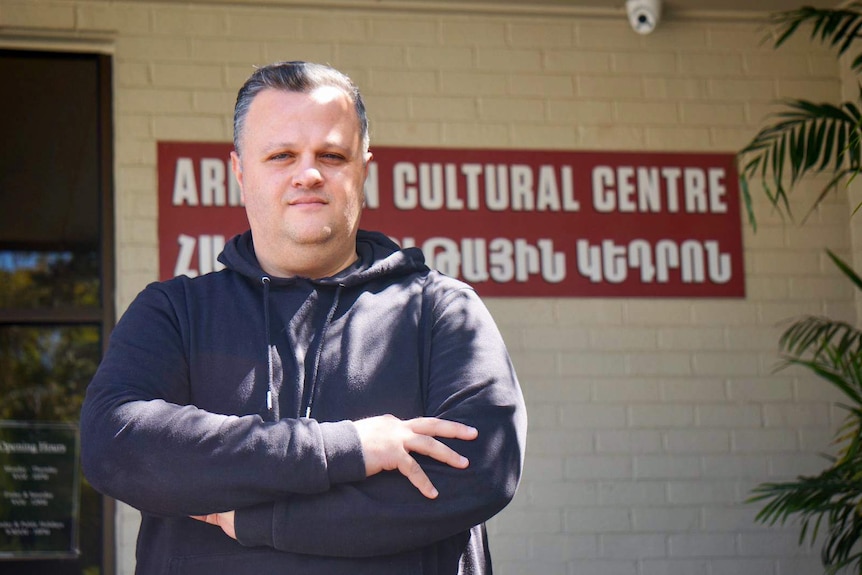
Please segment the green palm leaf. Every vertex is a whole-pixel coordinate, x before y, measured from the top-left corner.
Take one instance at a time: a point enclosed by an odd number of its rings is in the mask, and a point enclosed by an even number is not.
[[[771,17],[771,22],[777,36],[774,42],[775,47],[779,47],[787,40],[804,24],[810,24],[812,28],[810,38],[821,43],[837,48],[839,55],[843,55],[860,36],[862,28],[862,2],[852,2],[839,9],[823,9],[806,6],[799,9],[777,13]],[[858,55],[853,64],[853,70],[858,71],[862,70],[862,65],[857,65]]]
[[[816,103],[804,100],[786,100],[784,110],[773,115],[777,122],[760,130],[750,143],[737,154],[741,190],[747,207],[750,203],[750,181],[761,181],[772,205],[790,215],[788,191],[804,177],[828,170],[834,174],[821,191],[811,208],[815,208],[825,195],[834,190],[845,180],[862,169],[862,156],[859,145],[862,134],[862,115],[853,103],[845,103],[838,107],[828,103]],[[752,225],[756,223],[748,212]]]
[[[827,253],[830,258],[848,279],[854,284],[856,288],[862,290],[862,278],[845,262],[830,250],[826,249]]]
[[[826,103],[819,104],[804,100],[788,100],[783,111],[772,116],[774,123],[762,129],[737,156],[740,186],[749,221],[756,231],[756,224],[751,195],[751,182],[758,181],[770,202],[782,213],[792,217],[788,194],[801,179],[814,173],[830,172],[830,179],[815,197],[803,220],[807,218],[829,193],[854,177],[862,168],[860,141],[862,137],[862,116],[855,102],[845,102],[837,106]],[[810,29],[810,39],[836,50],[838,56],[845,55],[862,36],[862,2],[852,1],[835,10],[808,6],[774,14],[770,17],[770,34],[767,38],[777,49],[804,27]],[[851,67],[857,73],[862,72],[862,52],[853,56]]]
[[[862,538],[862,428],[862,331],[847,323],[809,315],[795,321],[785,330],[779,341],[779,349],[783,360],[778,369],[790,366],[803,367],[838,388],[850,401],[845,405],[838,404],[848,412],[844,422],[837,430],[834,441],[838,451],[837,456],[825,456],[829,464],[826,470],[815,476],[801,476],[792,481],[759,484],[753,491],[749,501],[764,503],[755,520],[772,525],[798,518],[800,526],[799,543],[822,541],[821,558],[827,575],[834,574],[848,567],[862,574],[862,555],[858,545]],[[829,250],[828,255],[839,269],[857,288],[862,289],[862,279],[848,264]]]
[[[800,545],[809,537],[812,543],[822,534],[824,538],[823,561],[826,566],[834,567],[858,560],[858,555],[853,554],[853,546],[862,536],[862,522],[857,511],[859,503],[859,479],[862,469],[859,459],[855,458],[834,464],[818,476],[802,476],[791,482],[761,484],[753,490],[750,502],[767,502],[757,515],[757,521],[770,525],[783,524],[792,518],[800,519]]]

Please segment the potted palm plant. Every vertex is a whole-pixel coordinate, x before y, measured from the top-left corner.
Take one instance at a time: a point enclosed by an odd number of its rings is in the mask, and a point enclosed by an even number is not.
[[[856,326],[824,317],[808,316],[792,322],[778,341],[782,362],[779,368],[793,365],[803,367],[836,387],[845,397],[846,420],[836,433],[837,454],[829,457],[827,468],[815,476],[801,476],[792,481],[761,484],[754,489],[750,501],[764,504],[757,516],[757,521],[769,524],[784,523],[792,518],[800,521],[800,545],[807,540],[821,542],[821,559],[828,575],[848,567],[862,575],[862,379],[862,333]],[[789,194],[804,177],[816,174],[827,175],[826,183],[812,200],[805,218],[832,192],[840,189],[862,169],[862,88],[861,84],[858,99],[835,104],[796,99],[786,101],[783,107],[737,156],[741,191],[751,225],[756,229],[756,220],[752,206],[751,183],[758,182],[773,206],[783,213],[790,215]],[[862,2],[852,2],[835,9],[802,8],[772,15],[774,46],[778,47],[802,29],[810,29],[810,40],[832,46],[839,57],[844,56],[862,36]],[[829,257],[858,289],[862,289],[862,279],[843,261],[828,250]],[[854,72],[862,72],[862,54],[854,56],[850,64]]]

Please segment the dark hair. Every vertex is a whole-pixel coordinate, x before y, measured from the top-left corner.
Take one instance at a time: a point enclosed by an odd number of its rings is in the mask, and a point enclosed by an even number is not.
[[[274,89],[292,92],[307,93],[319,87],[330,86],[343,90],[353,102],[358,118],[363,151],[367,151],[370,143],[367,117],[364,103],[358,88],[347,75],[329,66],[301,61],[281,62],[257,68],[240,89],[237,96],[234,114],[234,149],[240,155],[240,142],[247,114],[252,101],[264,89]]]

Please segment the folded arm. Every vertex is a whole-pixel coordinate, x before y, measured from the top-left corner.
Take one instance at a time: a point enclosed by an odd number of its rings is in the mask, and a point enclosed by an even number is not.
[[[94,488],[144,511],[164,516],[182,516],[253,505],[283,497],[288,493],[315,493],[341,482],[362,480],[365,476],[359,437],[352,422],[319,423],[309,419],[288,419],[268,423],[256,414],[237,416],[212,413],[191,405],[187,351],[189,330],[163,289],[149,287],[134,301],[112,333],[110,346],[87,392],[81,416],[82,469]]]
[[[426,498],[398,473],[381,473],[360,482],[338,484],[324,493],[292,496],[276,502],[237,510],[235,520],[237,540],[248,546],[263,545],[290,552],[336,556],[368,556],[394,553],[418,548],[467,530],[497,514],[514,497],[523,462],[526,427],[526,415],[520,389],[500,335],[487,311],[471,289],[446,294],[435,306],[426,387],[426,415],[468,424],[479,431],[475,440],[442,440],[470,461],[464,469],[419,456],[417,460],[439,493],[435,499]]]
[[[398,470],[425,496],[434,496],[434,486],[411,453],[437,458],[445,465],[464,466],[463,457],[433,438],[437,436],[468,440],[475,436],[475,430],[457,423],[428,418],[406,423],[386,415],[357,422],[346,421],[320,423],[307,417],[268,422],[257,415],[238,416],[217,414],[190,405],[187,332],[182,320],[184,314],[176,310],[162,290],[150,287],[137,298],[113,332],[110,347],[88,390],[81,418],[83,471],[95,488],[141,510],[163,516],[198,516],[285,499],[287,495],[321,493],[340,483],[358,481],[386,470]]]

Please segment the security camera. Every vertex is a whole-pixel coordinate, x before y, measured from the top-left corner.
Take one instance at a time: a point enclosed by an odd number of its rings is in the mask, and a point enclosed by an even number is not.
[[[649,34],[655,29],[661,19],[662,0],[626,0],[625,6],[630,24],[633,30],[640,34]]]

